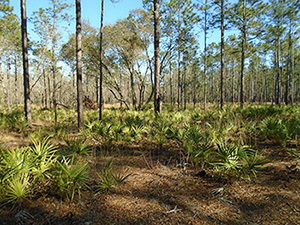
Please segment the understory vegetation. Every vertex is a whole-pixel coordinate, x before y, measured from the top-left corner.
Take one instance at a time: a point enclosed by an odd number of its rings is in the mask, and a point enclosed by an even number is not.
[[[127,179],[131,174],[113,169],[113,161],[111,157],[105,166],[95,169],[92,162],[94,157],[105,152],[113,152],[115,156],[136,146],[148,152],[153,162],[159,162],[164,165],[172,164],[185,170],[189,168],[197,168],[211,175],[232,181],[242,179],[250,180],[256,177],[261,169],[271,160],[256,148],[259,143],[271,143],[281,146],[296,157],[300,157],[300,107],[249,106],[244,109],[231,105],[222,110],[212,107],[208,111],[198,110],[173,111],[170,105],[166,105],[162,115],[156,115],[151,111],[134,111],[105,109],[102,122],[97,119],[97,111],[92,110],[86,111],[84,128],[77,134],[75,121],[75,110],[58,109],[59,121],[55,127],[52,122],[54,113],[50,110],[34,108],[33,113],[34,122],[31,128],[27,127],[21,108],[17,107],[9,113],[6,109],[2,109],[0,124],[1,132],[5,133],[14,132],[21,134],[23,138],[30,137],[30,143],[16,147],[6,145],[5,140],[1,142],[0,163],[0,200],[2,205],[9,204],[22,208],[22,203],[40,195],[53,195],[71,201],[79,199],[82,190],[90,190],[95,193],[113,191],[114,187]]]

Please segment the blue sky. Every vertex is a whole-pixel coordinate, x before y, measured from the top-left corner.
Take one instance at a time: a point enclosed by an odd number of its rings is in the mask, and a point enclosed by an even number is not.
[[[109,0],[105,0],[104,19],[104,24],[110,24],[115,22],[120,19],[126,18],[131,10],[143,7],[142,0],[121,0],[117,3],[113,3]],[[100,27],[100,0],[81,0],[82,10],[82,19],[89,20],[93,27]],[[32,14],[33,11],[36,11],[40,8],[46,8],[50,6],[51,0],[26,0],[27,12],[28,19]],[[214,32],[209,34],[208,43],[220,41],[220,36],[219,31],[214,30]],[[14,6],[14,13],[20,16],[20,0],[10,0],[10,5]],[[75,19],[68,29],[68,33],[65,33],[64,38],[67,39],[70,33],[75,33]],[[35,34],[31,30],[34,26],[28,21],[29,38],[35,39]],[[204,32],[200,31],[198,38],[201,51],[203,48],[203,33]],[[74,5],[68,13],[74,17],[75,17],[75,6]],[[75,5],[75,0],[65,0],[66,3]],[[225,37],[229,34],[226,32]],[[198,26],[200,27],[200,23]]]
[[[134,9],[141,8],[142,6],[142,0],[121,0],[117,3],[113,3],[109,0],[105,0],[105,6],[104,23],[106,24],[115,22],[120,19],[127,17],[130,11]],[[100,21],[100,0],[81,0],[82,12],[82,19],[88,19],[91,23],[91,25],[95,27],[99,27]],[[31,16],[33,11],[37,11],[40,8],[45,8],[50,6],[50,0],[26,0],[27,13],[27,17]],[[20,16],[20,0],[10,0],[10,5],[14,7],[14,13]],[[75,0],[65,0],[66,3],[75,5],[75,4]],[[75,16],[75,6],[70,11],[70,15]],[[31,24],[28,24],[29,29],[31,29]],[[74,29],[75,31],[75,26]]]

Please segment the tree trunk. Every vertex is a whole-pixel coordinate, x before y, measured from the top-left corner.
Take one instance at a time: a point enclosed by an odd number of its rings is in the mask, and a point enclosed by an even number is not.
[[[78,123],[78,127],[79,131],[82,127],[83,121],[83,97],[82,78],[82,56],[81,37],[81,0],[76,0],[76,50],[77,78],[77,107]]]
[[[290,98],[290,102],[292,106],[294,102],[294,92],[295,86],[293,81],[294,79],[294,45],[292,29],[292,24],[290,24],[291,28],[291,56],[290,65],[291,63],[290,68],[291,68],[290,79],[291,89]]]
[[[223,85],[224,67],[224,0],[221,0],[221,68],[220,85],[220,106],[222,110],[223,108],[224,95],[223,90]]]
[[[96,75],[95,78],[95,89],[96,101],[99,106],[99,79]]]
[[[2,72],[2,52],[0,49],[0,81],[3,92],[4,90],[4,80]],[[2,98],[3,98],[1,94],[0,96],[1,104],[3,100]]]
[[[18,105],[18,72],[17,57],[17,53],[15,52],[14,66],[15,68],[15,80],[14,84],[15,88],[15,105]]]
[[[242,45],[241,62],[241,72],[240,95],[240,107],[243,108],[244,104],[244,65],[245,59],[246,41],[246,11],[245,0],[243,2],[243,19],[242,36]]]
[[[103,26],[104,8],[104,0],[102,0],[101,3],[101,10],[100,27],[100,53],[99,51],[100,57],[100,74],[99,91],[99,120],[102,120],[102,115],[103,93],[103,65],[102,61],[103,41]]]
[[[48,88],[47,86],[48,90],[49,102],[49,107],[52,108],[53,104],[53,98],[51,98],[51,82],[50,75],[51,74],[47,73],[47,84]]]
[[[231,102],[234,103],[234,85],[235,71],[235,61],[233,58],[232,71],[232,85],[231,89],[232,87],[231,94]]]
[[[204,111],[206,111],[206,107],[207,97],[206,88],[207,70],[207,29],[208,31],[207,24],[207,6],[208,0],[205,0],[205,11],[204,18],[205,16],[204,23],[204,82],[203,87],[204,105]]]
[[[287,69],[286,85],[285,96],[285,104],[288,105],[290,103],[292,106],[292,93],[291,89],[292,71],[292,61],[291,57],[292,45],[291,34],[292,26],[290,21],[289,33],[288,38],[288,52]]]
[[[11,106],[10,108],[11,102],[11,77],[10,79],[11,75],[11,67],[10,56],[10,52],[8,52],[9,55],[7,59],[7,88],[6,86],[7,90],[7,97],[6,95],[7,99],[6,99],[8,110],[9,108],[9,112],[11,112]]]
[[[178,85],[177,90],[178,88],[177,93],[178,94],[177,99],[178,109],[180,109],[180,105],[181,101],[180,102],[181,90],[181,67],[180,69],[181,65],[180,58],[181,57],[180,50],[178,50],[178,82],[177,80]]]
[[[122,87],[122,74],[120,73],[119,79],[120,79],[119,83],[120,82],[119,86]],[[124,107],[123,106],[123,101],[120,101],[120,108]],[[120,89],[120,93],[123,93],[121,91]]]
[[[275,54],[275,91],[274,95],[275,99],[275,103],[276,105],[280,105],[280,66],[279,66],[280,64],[279,59],[280,61],[279,51],[280,53],[279,44],[279,37],[277,40],[277,48]]]
[[[47,89],[46,74],[45,68],[44,67],[44,63],[43,66],[43,73],[42,71],[43,75],[44,90],[45,102],[44,100],[45,104],[44,107],[48,108],[49,106],[49,101]]]
[[[195,65],[193,65],[193,75],[194,73],[193,78],[193,107],[195,110],[196,104],[196,89],[197,77],[195,69]]]
[[[153,0],[154,6],[154,110],[156,114],[160,114],[161,112],[161,107],[160,88],[160,52],[159,43],[160,41],[159,32],[160,27],[159,26],[159,0]]]
[[[180,14],[181,12],[179,7],[178,12],[178,44],[178,56],[177,60],[178,68],[178,77],[177,84],[178,82],[177,93],[178,94],[177,99],[178,109],[180,109],[182,92],[181,75],[181,48],[180,50],[181,42],[181,36],[180,38],[181,26]]]
[[[27,31],[27,27],[26,8],[26,0],[21,0],[21,14],[22,42],[23,63],[24,89],[24,107],[26,120],[27,120],[29,125],[30,127],[32,123],[31,112],[30,91],[29,74],[28,52],[28,46]]]
[[[183,74],[183,96],[184,110],[186,110],[187,102],[187,96],[186,89],[187,91],[186,84],[187,86],[186,78],[186,74],[187,72],[185,67]]]
[[[172,73],[172,64],[170,60],[169,65],[169,67],[170,81],[169,80],[170,84],[170,101],[172,107],[173,105],[173,88]]]
[[[56,80],[56,30],[56,5],[55,0],[52,0],[53,8],[53,24],[52,49],[52,75],[53,95],[52,100],[54,108],[54,116],[55,128],[57,125],[57,104],[56,93],[57,89]]]

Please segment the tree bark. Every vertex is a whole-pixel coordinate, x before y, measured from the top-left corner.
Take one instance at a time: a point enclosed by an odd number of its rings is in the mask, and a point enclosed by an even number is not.
[[[154,110],[156,114],[160,114],[161,112],[161,107],[160,88],[160,56],[159,41],[160,43],[159,36],[159,0],[153,0],[154,6]]]
[[[232,87],[231,94],[231,102],[234,103],[234,85],[235,71],[235,61],[233,58],[232,63],[232,85],[231,89]]]
[[[81,27],[81,0],[76,0],[76,50],[77,78],[77,109],[78,123],[78,127],[79,131],[82,127],[83,121],[84,120],[83,115],[83,97],[82,78],[82,51],[81,36],[81,32],[82,28]]]
[[[290,102],[291,105],[293,105],[292,98],[292,92],[291,88],[292,74],[292,40],[291,36],[292,26],[290,21],[290,24],[288,38],[288,52],[287,69],[286,85],[285,96],[285,103],[287,106]]]
[[[276,105],[280,105],[280,41],[278,36],[277,41],[277,48],[275,54],[275,94],[274,92],[275,98],[275,103]]]
[[[21,0],[21,18],[22,38],[22,44],[23,64],[23,73],[24,79],[23,77],[24,83],[24,107],[26,120],[27,120],[29,125],[30,127],[32,123],[31,112],[30,92],[29,73],[28,53],[28,48],[27,29],[26,6],[26,0]]]
[[[169,80],[170,84],[170,101],[172,107],[173,105],[173,88],[172,73],[172,64],[170,60],[169,65],[169,67],[170,81]]]
[[[57,104],[56,93],[57,89],[56,78],[56,30],[56,3],[55,1],[57,0],[52,0],[53,8],[53,24],[52,49],[52,75],[53,95],[52,100],[54,108],[54,116],[55,128],[57,125]]]
[[[205,0],[204,24],[204,82],[203,86],[204,104],[204,111],[206,111],[206,107],[207,97],[206,88],[207,70],[207,29],[208,31],[207,26],[207,7],[206,9],[208,1],[209,0]]]
[[[246,41],[246,4],[245,0],[243,2],[243,18],[242,35],[242,45],[241,62],[241,73],[240,90],[240,107],[243,108],[244,104],[244,67],[245,59]]]
[[[99,120],[102,120],[102,113],[103,95],[103,88],[102,90],[103,82],[103,65],[102,61],[103,41],[103,26],[104,8],[104,0],[102,0],[101,3],[101,10],[100,27],[100,53],[99,51],[100,57],[100,73],[99,90]]]
[[[184,110],[186,110],[187,102],[187,95],[186,88],[187,90],[186,85],[187,85],[186,78],[186,72],[187,74],[186,67],[183,72],[183,96]]]
[[[18,105],[18,72],[17,57],[17,52],[15,52],[14,64],[15,72],[15,80],[14,84],[15,88],[15,105]]]
[[[224,0],[221,0],[221,67],[220,84],[220,106],[222,110],[223,108],[224,95],[223,90],[225,88],[223,88],[224,64]]]
[[[10,56],[10,52],[8,52],[7,65],[7,88],[6,86],[7,90],[7,94],[6,98],[7,97],[6,101],[8,109],[9,109],[9,112],[11,112],[11,106],[10,108],[11,102],[11,77],[10,79],[11,75],[11,67]]]

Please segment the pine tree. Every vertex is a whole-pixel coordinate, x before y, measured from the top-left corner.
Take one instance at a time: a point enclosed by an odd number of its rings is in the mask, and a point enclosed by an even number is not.
[[[78,124],[78,129],[81,129],[83,122],[83,98],[82,79],[82,53],[81,34],[81,0],[76,0],[76,50],[77,78],[77,104]]]
[[[21,0],[21,13],[22,33],[22,42],[23,62],[23,73],[24,79],[23,77],[24,83],[24,107],[26,120],[27,120],[29,125],[30,127],[32,123],[31,110],[30,93],[29,76],[29,72],[28,53],[28,45],[27,30],[27,26],[26,7],[26,0]]]

